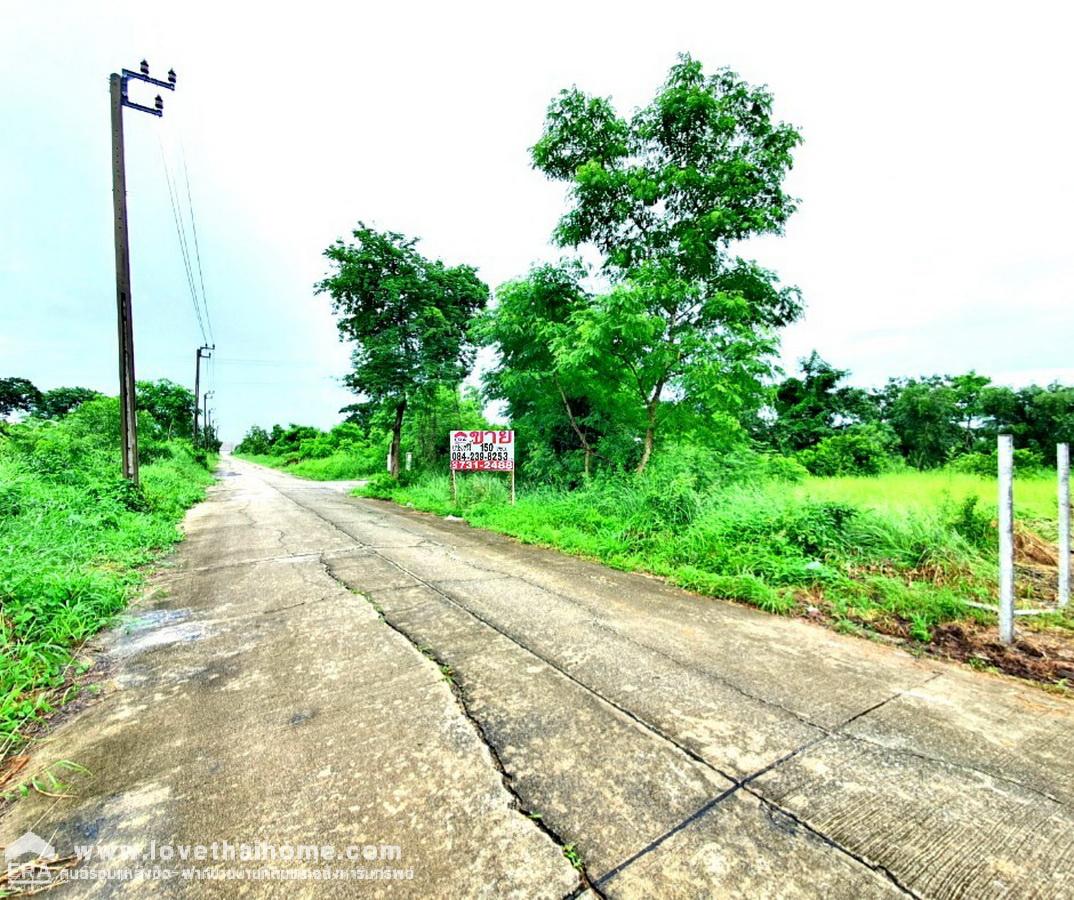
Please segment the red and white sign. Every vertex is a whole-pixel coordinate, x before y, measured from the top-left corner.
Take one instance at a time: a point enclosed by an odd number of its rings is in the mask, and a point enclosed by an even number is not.
[[[515,448],[514,431],[490,431],[454,431],[449,434],[450,457],[450,468],[454,471],[513,471],[515,466]]]

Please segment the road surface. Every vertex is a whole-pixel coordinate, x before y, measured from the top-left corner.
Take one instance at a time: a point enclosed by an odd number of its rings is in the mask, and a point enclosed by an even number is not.
[[[145,866],[146,853],[203,845],[210,857],[171,879],[70,881],[61,891],[184,896],[279,896],[550,897],[1074,897],[1074,705],[1030,686],[910,655],[894,648],[682,592],[653,578],[622,573],[394,506],[350,497],[337,485],[317,485],[225,456],[219,483],[185,521],[188,538],[123,624],[99,639],[102,697],[62,722],[36,752],[33,767],[71,760],[89,774],[65,773],[70,798],[31,794],[10,806],[0,826],[5,845],[29,830],[50,840],[61,857],[86,844],[100,857],[119,848]],[[278,854],[257,877],[237,854],[258,841]],[[335,863],[312,882],[309,846],[329,847]]]

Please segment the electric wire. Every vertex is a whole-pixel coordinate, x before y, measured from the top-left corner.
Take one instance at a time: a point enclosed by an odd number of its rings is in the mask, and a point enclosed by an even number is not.
[[[200,249],[189,175],[185,153],[185,149],[180,141],[181,153],[191,226],[193,238],[198,275],[201,291],[202,304],[211,343],[215,343],[208,303],[203,270],[200,255]]]
[[[163,167],[168,189],[180,249],[192,302],[198,326],[205,344],[210,344],[198,299],[185,233],[185,223],[182,218],[180,206],[176,201],[176,192],[162,141],[158,137]]]
[[[313,367],[318,363],[310,361],[261,359],[243,358],[221,358],[217,361],[224,365],[243,365],[269,367]]]

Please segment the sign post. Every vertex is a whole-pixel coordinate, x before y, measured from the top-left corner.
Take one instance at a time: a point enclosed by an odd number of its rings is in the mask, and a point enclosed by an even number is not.
[[[457,488],[456,473],[463,471],[505,472],[510,474],[511,484],[511,504],[515,504],[515,443],[513,430],[500,430],[468,431],[457,430],[449,433],[449,449],[452,484],[453,502],[457,503]]]

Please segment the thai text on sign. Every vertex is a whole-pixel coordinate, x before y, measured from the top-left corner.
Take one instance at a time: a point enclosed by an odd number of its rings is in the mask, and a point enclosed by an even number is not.
[[[456,471],[513,471],[515,459],[514,430],[502,431],[452,431],[449,436],[450,448],[450,469]]]

